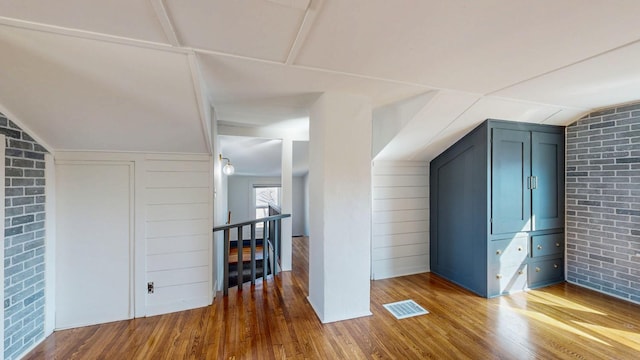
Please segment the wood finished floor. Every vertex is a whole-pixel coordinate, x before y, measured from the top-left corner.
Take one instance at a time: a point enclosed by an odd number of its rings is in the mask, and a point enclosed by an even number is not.
[[[640,306],[631,304],[568,284],[488,300],[479,297],[432,274],[422,274],[371,282],[371,306],[372,316],[322,325],[307,302],[307,239],[294,237],[294,269],[264,283],[260,282],[252,292],[247,284],[242,292],[231,289],[227,298],[219,296],[210,307],[165,315],[56,332],[24,358],[27,359],[331,359],[640,359]],[[381,304],[412,298],[431,312],[426,315],[397,321]]]

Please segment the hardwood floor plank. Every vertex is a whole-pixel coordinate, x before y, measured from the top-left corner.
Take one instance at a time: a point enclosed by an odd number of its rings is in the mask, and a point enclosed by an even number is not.
[[[308,301],[308,239],[294,238],[293,272],[283,272],[276,277],[269,276],[266,282],[258,281],[255,286],[245,284],[243,290],[231,289],[228,297],[218,296],[211,306],[182,312],[55,332],[24,359],[368,359],[640,359],[640,306],[568,284],[561,284],[537,290],[491,299],[481,298],[435,275],[427,273],[371,282],[371,316],[328,324],[320,323]],[[427,315],[397,320],[381,305],[411,298],[429,311]]]

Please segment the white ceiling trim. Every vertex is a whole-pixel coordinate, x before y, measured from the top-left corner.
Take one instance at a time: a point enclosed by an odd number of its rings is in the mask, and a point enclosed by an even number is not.
[[[242,55],[228,53],[219,51],[200,48],[188,48],[194,52],[207,55],[211,55],[224,57],[237,59],[250,61],[275,65],[286,65],[284,62],[280,61],[264,59],[258,58]]]
[[[176,47],[181,47],[174,25],[172,23],[165,6],[163,0],[149,0],[153,8],[163,30],[167,38],[168,42],[172,45]]]
[[[224,57],[275,65],[283,66],[322,73],[346,76],[354,78],[371,80],[384,82],[394,84],[418,87],[430,90],[448,90],[462,92],[454,89],[448,89],[433,87],[426,84],[417,83],[379,77],[347,72],[309,66],[294,64],[288,64],[285,62],[264,59],[246,56],[199,48],[191,48],[194,52],[204,54]],[[475,94],[481,96],[484,94]]]
[[[288,65],[292,65],[296,59],[313,26],[316,17],[319,11],[322,7],[324,0],[312,0],[306,10],[305,14],[298,32],[294,41],[290,49],[289,53],[285,62]]]
[[[555,116],[563,111],[565,109],[558,109],[558,110],[548,116],[543,120],[539,123],[543,124],[550,120],[551,119]]]
[[[582,59],[565,65],[548,71],[526,79],[522,80],[499,89],[490,92],[486,95],[491,95],[505,91],[522,84],[560,71],[571,67],[597,58],[605,55],[625,48],[636,44],[640,43],[640,39],[638,39],[627,43],[607,50],[587,57]],[[548,104],[548,105],[568,107],[564,105],[561,105]]]
[[[207,111],[206,107],[210,107],[209,96],[206,94],[204,81],[200,71],[196,57],[194,53],[191,53],[187,56],[191,72],[195,98],[196,100],[201,121],[203,136],[208,150],[210,154],[213,154],[213,147],[211,135],[211,111]]]
[[[91,40],[95,40],[143,48],[170,52],[184,54],[188,54],[190,50],[180,47],[175,47],[168,44],[159,43],[143,40],[111,35],[83,30],[69,28],[34,22],[14,19],[0,16],[0,25],[48,33],[65,36]]]
[[[501,100],[520,103],[525,104],[543,106],[549,106],[561,108],[565,109],[581,111],[586,111],[590,109],[580,107],[570,106],[559,104],[546,103],[517,98],[502,96],[490,95],[482,96],[482,98],[498,99]]]

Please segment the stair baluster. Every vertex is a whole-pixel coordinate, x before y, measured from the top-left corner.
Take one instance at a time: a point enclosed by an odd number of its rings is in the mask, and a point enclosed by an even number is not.
[[[250,244],[250,268],[251,284],[255,286],[255,282],[257,275],[257,258],[256,253],[257,249],[256,228],[256,224],[263,223],[262,270],[263,281],[265,282],[270,265],[273,276],[279,272],[279,264],[281,233],[281,219],[292,216],[289,214],[282,214],[277,213],[263,218],[234,224],[227,224],[213,228],[213,232],[223,231],[224,241],[223,268],[223,295],[228,296],[230,271],[229,269],[230,263],[229,259],[231,247],[230,244],[230,230],[235,228],[238,234],[237,239],[237,264],[236,266],[238,291],[241,291],[244,281],[244,267],[243,250],[244,246],[243,229],[244,226],[250,226],[251,233]]]

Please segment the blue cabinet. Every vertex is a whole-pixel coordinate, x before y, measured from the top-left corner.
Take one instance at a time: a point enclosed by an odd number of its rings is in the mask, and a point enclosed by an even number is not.
[[[562,269],[564,250],[563,232],[564,220],[564,127],[495,120],[487,120],[433,160],[430,165],[430,200],[431,204],[430,259],[432,271],[483,296],[489,297],[563,281]]]
[[[492,129],[491,170],[491,234],[512,233],[531,230],[531,199],[529,187],[531,162],[531,136],[529,131],[512,130],[496,128]]]

